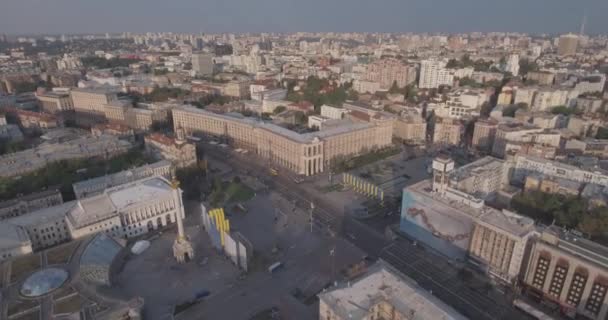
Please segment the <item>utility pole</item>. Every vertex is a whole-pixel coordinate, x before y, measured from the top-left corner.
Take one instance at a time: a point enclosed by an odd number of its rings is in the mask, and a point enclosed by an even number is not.
[[[331,258],[331,274],[332,280],[336,281],[335,280],[335,245],[329,252],[329,254]]]
[[[310,212],[309,210],[310,216],[309,214],[310,231],[312,234],[313,230],[313,212],[315,207],[313,202],[310,202]]]

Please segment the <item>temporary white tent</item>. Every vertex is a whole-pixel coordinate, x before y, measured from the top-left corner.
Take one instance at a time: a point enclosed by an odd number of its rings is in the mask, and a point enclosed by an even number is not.
[[[138,255],[142,253],[147,249],[149,248],[150,244],[150,242],[145,240],[142,240],[138,241],[132,246],[131,251],[133,254]]]

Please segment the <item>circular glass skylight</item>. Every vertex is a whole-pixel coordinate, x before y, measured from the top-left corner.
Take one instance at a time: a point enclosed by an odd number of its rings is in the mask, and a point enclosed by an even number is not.
[[[68,271],[58,268],[47,268],[38,271],[29,276],[24,282],[20,291],[23,296],[28,297],[38,297],[49,293],[61,287],[65,283],[69,276]]]

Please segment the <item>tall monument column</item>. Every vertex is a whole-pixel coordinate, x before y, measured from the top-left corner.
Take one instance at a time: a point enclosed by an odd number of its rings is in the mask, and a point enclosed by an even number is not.
[[[173,252],[174,256],[178,262],[183,263],[187,262],[194,258],[193,246],[187,238],[185,234],[183,222],[184,217],[185,217],[181,191],[179,188],[179,182],[174,175],[171,184],[173,191],[173,195],[175,200],[177,204],[176,213],[176,221],[178,229],[177,236],[174,242],[173,247]]]

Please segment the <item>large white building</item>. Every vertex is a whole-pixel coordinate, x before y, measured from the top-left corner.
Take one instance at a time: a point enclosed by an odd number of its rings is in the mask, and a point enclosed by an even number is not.
[[[163,177],[151,177],[106,189],[103,193],[32,212],[0,222],[0,229],[11,229],[11,241],[0,241],[0,252],[11,253],[13,257],[17,251],[27,253],[28,240],[32,250],[39,250],[72,240],[103,232],[114,237],[129,238],[136,237],[156,229],[176,222],[178,215],[184,218],[184,211],[182,201],[177,197],[181,197],[181,190],[173,188],[173,184]],[[17,230],[23,230],[28,238],[21,241],[22,247],[16,245],[15,239],[24,235]],[[5,225],[20,227],[15,229]]]
[[[442,85],[453,85],[454,77],[453,72],[445,68],[446,64],[444,61],[430,60],[422,60],[421,63],[420,71],[419,88],[425,89],[436,88]]]
[[[347,284],[343,284],[319,294],[319,320],[370,320],[374,319],[397,320],[411,319],[428,320],[442,319],[447,320],[465,320],[465,317],[421,287],[413,280],[400,273],[385,262],[381,261],[371,267],[365,275],[358,279]]]
[[[523,183],[528,175],[535,174],[541,174],[545,176],[564,179],[584,183],[590,183],[605,187],[608,186],[608,176],[604,170],[598,169],[594,171],[587,170],[574,166],[554,161],[527,155],[516,155],[512,163],[513,168],[511,176],[511,181],[518,183]]]

